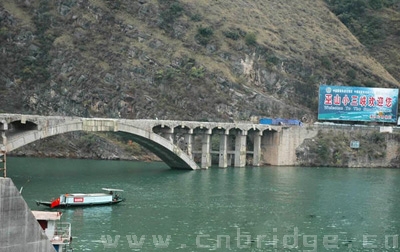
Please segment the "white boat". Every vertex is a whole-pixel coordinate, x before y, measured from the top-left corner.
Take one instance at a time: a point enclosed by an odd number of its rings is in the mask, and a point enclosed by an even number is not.
[[[50,242],[53,244],[55,251],[60,252],[71,252],[72,250],[71,244],[72,240],[71,231],[71,224],[67,222],[62,222],[60,221],[62,214],[61,212],[32,211],[32,213],[36,219],[39,223]]]
[[[54,200],[50,201],[36,201],[37,205],[42,205],[47,206],[53,208],[57,208],[79,206],[88,206],[107,205],[116,204],[126,200],[118,195],[118,192],[124,192],[120,189],[104,188],[101,189],[108,192],[106,193],[69,193],[63,194]]]

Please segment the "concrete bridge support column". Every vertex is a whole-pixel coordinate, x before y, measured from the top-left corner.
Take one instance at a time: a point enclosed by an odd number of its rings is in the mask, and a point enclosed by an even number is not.
[[[165,138],[172,143],[174,143],[174,133],[173,129],[169,129],[164,132],[163,133],[164,138]]]
[[[247,135],[247,131],[241,131],[243,132],[239,132],[236,136],[235,145],[235,155],[234,166],[237,167],[245,167],[246,163],[246,145]]]
[[[193,158],[192,150],[193,148],[193,130],[187,134],[185,134],[184,139],[185,137],[185,142],[187,155],[191,158]]]
[[[258,133],[254,134],[254,143],[253,160],[253,166],[260,166],[261,156],[261,139],[262,133],[260,132],[256,132]]]
[[[226,168],[228,164],[227,152],[228,146],[228,135],[226,134],[222,134],[220,137],[219,157],[219,167],[222,168]]]
[[[234,158],[234,154],[228,154],[228,160],[227,158],[228,164],[228,165],[232,166],[232,165]]]
[[[234,142],[235,137],[232,135],[228,135],[227,138],[227,160],[228,166],[233,166],[234,160]]]
[[[2,133],[1,131],[2,143],[5,148],[7,143],[7,138],[4,131]]]
[[[211,137],[211,132],[208,131],[204,133],[204,134],[202,137],[202,150],[201,167],[202,169],[206,169],[210,167],[211,165],[210,143]]]
[[[8,125],[6,121],[1,121],[0,131],[1,129],[1,131],[5,131],[8,130]]]

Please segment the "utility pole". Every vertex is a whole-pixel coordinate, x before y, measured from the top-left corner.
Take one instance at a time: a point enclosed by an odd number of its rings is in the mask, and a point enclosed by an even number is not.
[[[7,139],[5,133],[5,131],[3,131],[1,135],[2,135],[3,143],[3,145],[0,150],[0,161],[3,165],[3,166],[0,170],[3,170],[3,174],[5,179],[7,176],[6,159],[6,149]]]

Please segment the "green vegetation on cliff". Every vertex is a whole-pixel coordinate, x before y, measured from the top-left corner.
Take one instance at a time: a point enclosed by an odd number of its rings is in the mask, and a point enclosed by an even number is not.
[[[400,79],[400,56],[399,52],[400,30],[400,2],[397,0],[324,0],[329,4],[330,8],[346,26],[359,40],[367,48],[369,53],[374,57],[398,80]]]

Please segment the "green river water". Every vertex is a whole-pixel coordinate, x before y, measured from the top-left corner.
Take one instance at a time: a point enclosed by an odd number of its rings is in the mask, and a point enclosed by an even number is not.
[[[121,188],[126,201],[114,206],[105,206],[63,209],[63,220],[72,224],[73,245],[74,251],[399,251],[400,215],[400,169],[364,169],[281,167],[214,168],[198,171],[171,170],[163,163],[156,162],[150,163],[140,162],[26,158],[8,158],[8,175],[19,189],[23,186],[22,195],[32,210],[49,210],[36,205],[35,200],[49,200],[65,193],[81,193],[100,192],[102,187]]]

